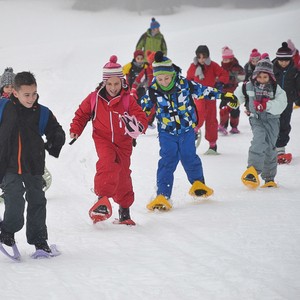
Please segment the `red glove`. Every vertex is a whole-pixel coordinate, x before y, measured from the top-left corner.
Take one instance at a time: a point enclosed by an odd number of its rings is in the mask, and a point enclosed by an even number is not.
[[[256,101],[253,102],[255,110],[261,112],[262,112],[266,109],[267,101],[269,100],[265,101],[264,100],[266,99],[263,99],[263,101],[264,102]]]
[[[223,106],[220,110],[220,116],[223,117],[229,114],[232,109],[232,108],[227,105],[225,106]]]

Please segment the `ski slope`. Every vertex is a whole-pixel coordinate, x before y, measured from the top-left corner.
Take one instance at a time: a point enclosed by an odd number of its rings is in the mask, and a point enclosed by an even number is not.
[[[215,190],[213,196],[203,201],[195,201],[188,193],[190,186],[181,164],[176,170],[172,199],[173,209],[168,212],[149,212],[145,205],[156,196],[156,171],[159,158],[159,148],[156,130],[148,130],[146,134],[138,138],[138,146],[133,150],[131,170],[135,194],[131,215],[137,226],[131,227],[111,224],[118,216],[118,206],[113,203],[113,218],[93,226],[87,212],[97,199],[91,191],[97,159],[91,134],[91,124],[88,124],[82,136],[71,146],[66,143],[59,159],[47,156],[47,167],[53,175],[52,185],[46,194],[48,200],[47,223],[49,234],[49,244],[56,244],[62,255],[52,259],[30,260],[34,247],[27,244],[24,228],[16,234],[17,245],[22,256],[22,263],[17,264],[0,255],[0,299],[38,299],[170,300],[194,299],[209,300],[298,300],[300,292],[300,198],[299,194],[300,160],[300,109],[293,111],[291,139],[286,150],[294,155],[291,164],[278,166],[277,189],[262,189],[250,190],[243,185],[240,178],[246,168],[248,151],[252,135],[246,114],[240,113],[240,135],[218,136],[218,156],[203,156],[209,143],[203,138],[197,152],[202,160],[207,185]],[[102,80],[102,68],[112,54],[117,55],[122,65],[131,61],[137,40],[148,27],[153,14],[150,10],[141,14],[110,9],[102,12],[71,11],[72,1],[1,0],[0,10],[7,13],[2,27],[0,44],[1,74],[8,65],[16,72],[30,70],[36,75],[40,102],[52,110],[68,135],[70,123],[79,104]],[[290,39],[300,48],[299,24],[300,3],[295,0],[284,6],[273,9],[245,10],[225,6],[217,9],[184,6],[173,15],[156,16],[168,45],[168,56],[186,72],[193,59],[197,46],[204,43],[209,47],[212,60],[221,63],[221,48],[226,45],[231,48],[242,66],[246,63],[253,48],[257,48],[261,53],[268,52],[272,59],[283,41]],[[3,218],[4,204],[0,202],[0,214]]]

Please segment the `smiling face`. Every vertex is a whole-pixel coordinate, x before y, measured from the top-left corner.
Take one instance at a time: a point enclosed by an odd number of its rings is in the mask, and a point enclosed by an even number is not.
[[[261,72],[256,78],[257,82],[261,83],[259,84],[264,84],[268,83],[270,79],[270,75],[267,73]]]
[[[116,97],[119,93],[121,91],[122,85],[121,79],[118,77],[115,76],[108,78],[106,82],[106,90],[109,95],[113,97]]]
[[[168,74],[161,74],[156,76],[156,79],[159,84],[164,87],[168,87],[170,84],[172,80],[173,76]]]
[[[13,90],[13,88],[14,86],[9,84],[10,85],[6,85],[3,87],[3,91],[9,98],[11,94]]]
[[[19,91],[13,90],[13,92],[14,96],[19,99],[20,103],[25,107],[27,108],[31,108],[37,99],[37,86],[34,84],[30,85],[23,85],[17,90]]]

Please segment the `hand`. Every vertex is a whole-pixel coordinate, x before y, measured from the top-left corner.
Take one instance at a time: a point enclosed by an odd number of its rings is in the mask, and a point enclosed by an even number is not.
[[[266,108],[267,100],[266,102],[254,101],[253,100],[254,107],[256,111],[263,112]]]
[[[70,133],[70,138],[73,139],[78,139],[79,135],[75,133]]]
[[[223,117],[229,114],[232,109],[230,106],[226,105],[227,106],[223,106],[220,110],[220,116]]]
[[[228,106],[232,109],[237,109],[239,107],[239,103],[238,98],[233,94],[228,92],[224,94],[222,94],[221,99],[228,102],[227,105]]]
[[[271,98],[263,98],[262,101],[264,103],[268,102],[270,99]]]
[[[135,139],[143,132],[144,128],[144,126],[139,122],[137,120],[135,116],[131,116],[126,112],[123,113],[125,114],[121,116],[121,118],[125,126],[125,134]]]
[[[224,87],[224,83],[220,81],[217,81],[215,84],[215,88],[221,92],[223,92]]]

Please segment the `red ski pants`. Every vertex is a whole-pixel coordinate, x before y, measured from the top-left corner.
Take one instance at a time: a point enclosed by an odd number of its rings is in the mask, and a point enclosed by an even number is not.
[[[124,208],[127,208],[131,206],[134,200],[134,194],[132,185],[130,165],[130,158],[132,150],[117,147],[114,143],[101,138],[98,138],[94,136],[94,138],[97,154],[99,159],[96,165],[96,174],[94,180],[94,189],[97,196],[106,196],[114,199],[113,200]]]
[[[198,116],[198,124],[195,129],[196,133],[200,127],[201,128],[205,120],[205,139],[209,142],[213,143],[217,141],[218,135],[218,123],[217,119],[216,100],[197,99],[199,100],[195,100]]]

